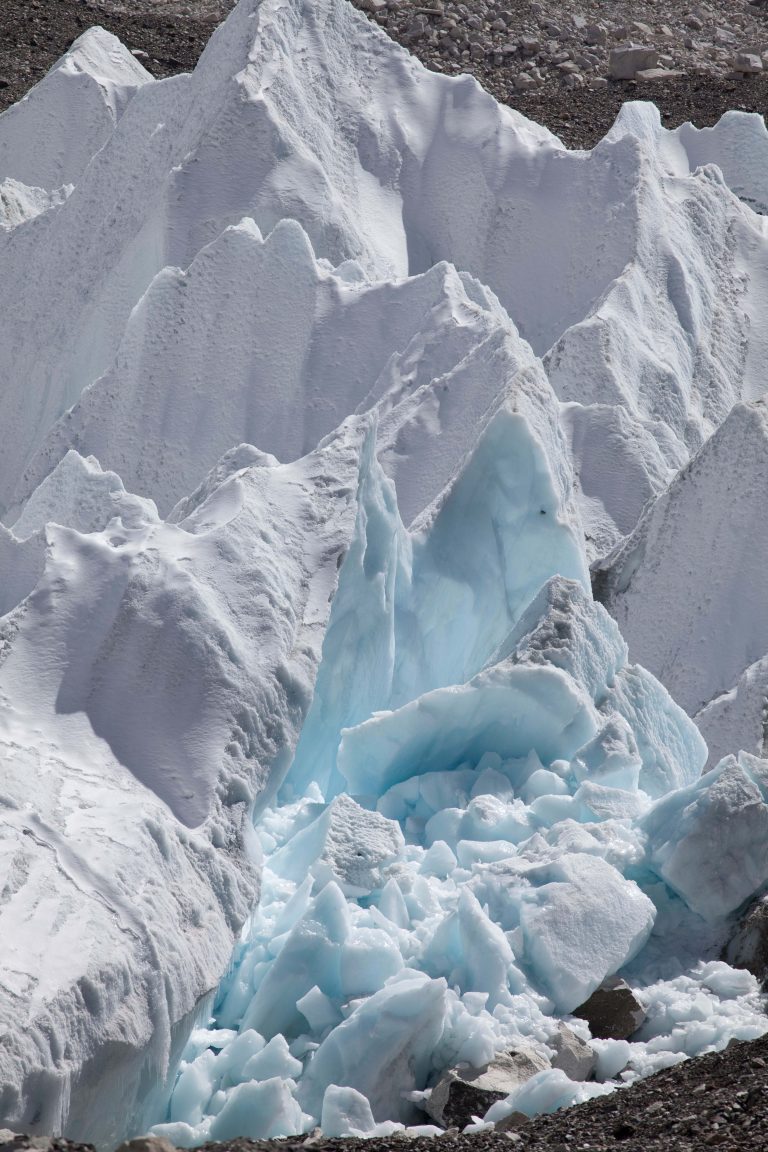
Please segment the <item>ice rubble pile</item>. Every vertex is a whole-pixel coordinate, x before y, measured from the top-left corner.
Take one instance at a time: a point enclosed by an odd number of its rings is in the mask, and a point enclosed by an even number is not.
[[[419,1132],[418,1091],[455,1065],[485,1066],[497,1052],[523,1044],[551,1057],[556,1020],[582,1004],[606,977],[638,957],[648,1021],[634,1040],[594,1040],[600,1083],[577,1084],[555,1069],[541,1070],[504,1105],[507,1112],[549,1110],[605,1091],[604,1082],[622,1070],[625,1082],[734,1036],[747,1038],[764,1031],[754,977],[717,962],[688,964],[672,958],[682,929],[701,937],[702,919],[716,922],[741,904],[768,875],[768,766],[744,754],[700,778],[706,750],[693,725],[651,676],[630,663],[615,623],[577,584],[555,577],[547,583],[489,665],[466,684],[433,691],[343,731],[338,757],[341,792],[311,786],[302,798],[269,809],[258,824],[264,859],[262,899],[222,991],[213,1025],[194,1034],[170,1102],[169,1121],[153,1129],[185,1147],[214,1138],[286,1136],[320,1123],[330,1134],[388,1134],[407,1125]],[[722,857],[742,862],[724,875]],[[653,947],[643,953],[661,912]],[[489,1121],[506,1114],[494,1104]]]
[[[578,1084],[547,1068],[488,1116],[553,1108],[766,1026],[756,979],[716,960],[733,914],[768,881],[768,780],[760,728],[768,635],[760,624],[758,527],[765,454],[763,391],[768,235],[756,208],[767,203],[768,135],[760,118],[730,113],[715,129],[664,131],[653,107],[631,104],[592,153],[568,152],[552,134],[497,104],[470,79],[431,75],[342,0],[241,0],[191,74],[157,82],[103,30],[91,30],[24,100],[0,118],[0,755],[0,972],[0,1122],[14,1129],[65,1132],[106,1145],[152,1124],[178,1141],[298,1133],[318,1123],[331,1135],[418,1126],[418,1106],[443,1069],[526,1043],[547,1060],[561,1018],[589,1040],[587,1026],[569,1015],[607,976],[620,970],[642,997],[647,1021],[630,1042],[593,1039],[599,1083]],[[721,510],[729,541],[701,534],[701,508]],[[601,596],[629,640],[589,590],[592,561]]]

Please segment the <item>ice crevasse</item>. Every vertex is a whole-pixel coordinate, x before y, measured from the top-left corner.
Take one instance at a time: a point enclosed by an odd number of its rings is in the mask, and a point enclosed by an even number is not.
[[[91,29],[24,100],[0,117],[0,758],[0,1024],[0,1122],[6,1127],[87,1138],[104,1147],[149,1128],[185,1146],[236,1137],[429,1131],[422,1105],[443,1071],[525,1045],[548,1062],[562,1020],[594,1047],[598,1078],[582,1084],[547,1066],[478,1123],[564,1106],[767,1027],[758,980],[718,959],[736,914],[768,881],[768,769],[738,725],[739,710],[708,710],[704,727],[717,758],[667,688],[689,682],[660,658],[657,679],[637,662],[633,620],[648,621],[647,588],[665,585],[663,547],[649,576],[641,569],[692,490],[742,424],[755,429],[750,452],[762,453],[763,306],[768,254],[768,136],[759,117],[729,113],[715,129],[664,131],[652,106],[630,104],[592,152],[570,152],[551,133],[496,103],[470,78],[432,75],[343,0],[241,0],[190,74],[158,82],[109,34]],[[616,972],[636,989],[646,1020],[628,1042],[595,1038],[574,1010]],[[733,635],[726,683],[766,654]],[[605,606],[592,600],[590,563],[607,566]]]

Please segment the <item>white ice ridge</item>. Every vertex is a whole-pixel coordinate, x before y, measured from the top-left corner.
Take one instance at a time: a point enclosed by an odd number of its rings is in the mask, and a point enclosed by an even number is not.
[[[618,622],[634,657],[660,678],[678,702],[697,720],[710,746],[710,766],[714,766],[728,751],[741,748],[759,756],[765,747],[765,705],[768,680],[764,664],[768,649],[768,614],[763,595],[768,549],[763,530],[765,501],[768,496],[768,405],[764,399],[734,407],[719,429],[658,499],[649,505],[636,529],[595,574],[599,595]]]
[[[768,138],[762,118],[730,113],[713,129],[664,131],[652,105],[630,104],[592,152],[570,152],[551,133],[497,103],[470,78],[431,74],[344,0],[241,0],[190,74],[156,82],[112,36],[93,28],[0,123],[0,857],[0,1126],[93,1139],[104,1148],[155,1123],[180,1143],[244,1135],[381,1133],[417,1123],[424,1092],[456,1061],[482,1062],[523,1039],[545,1056],[562,1017],[594,1045],[600,1084],[578,1085],[547,1069],[492,1114],[553,1108],[767,1027],[756,979],[714,960],[741,905],[768,883],[763,722],[768,634],[761,626],[759,521],[766,454],[762,401],[766,337]],[[596,1040],[569,1014],[607,975],[629,978],[648,1013],[632,1042]],[[589,563],[608,557],[607,599],[626,636],[590,594]],[[702,532],[702,504],[724,536]]]

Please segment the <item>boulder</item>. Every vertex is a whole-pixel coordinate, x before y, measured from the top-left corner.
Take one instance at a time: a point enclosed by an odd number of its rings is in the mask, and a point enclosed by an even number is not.
[[[658,52],[653,48],[630,44],[611,49],[609,56],[609,74],[613,79],[630,80],[635,78],[638,71],[655,68],[658,64]]]
[[[527,56],[535,56],[541,51],[541,43],[537,38],[527,35],[523,35],[520,39],[519,44],[522,55]]]
[[[513,1132],[520,1127],[528,1123],[530,1119],[525,1113],[514,1111],[494,1124],[494,1129],[496,1133],[506,1133]]]
[[[725,961],[734,967],[748,970],[765,984],[768,980],[768,897],[762,896],[751,903],[737,924],[734,932],[725,947],[722,956]]]
[[[446,1071],[435,1086],[425,1104],[426,1111],[435,1122],[445,1128],[454,1127],[462,1128],[472,1122],[472,1116],[483,1116],[494,1102],[503,1099],[536,1074],[550,1067],[549,1061],[534,1049],[522,1046],[514,1050],[500,1054],[487,1065],[479,1068],[460,1066]]]
[[[736,54],[734,59],[733,70],[741,75],[749,75],[759,73],[763,71],[763,64],[762,59],[759,53],[741,52]]]
[[[582,1040],[566,1025],[560,1022],[556,1033],[550,1038],[549,1043],[555,1050],[556,1054],[552,1061],[553,1068],[562,1070],[569,1079],[578,1082],[588,1081],[593,1075],[596,1063],[596,1055],[587,1043]]]
[[[117,1147],[116,1152],[176,1152],[175,1146],[168,1140],[162,1137],[146,1136],[142,1136],[125,1141]]]
[[[584,39],[586,44],[596,46],[601,46],[606,44],[607,40],[607,31],[604,25],[597,23],[586,26],[584,33]]]
[[[574,1010],[573,1014],[587,1021],[593,1036],[598,1038],[620,1040],[626,1039],[639,1029],[645,1020],[645,1011],[632,990],[626,982],[616,977],[612,977],[607,980],[579,1007]]]

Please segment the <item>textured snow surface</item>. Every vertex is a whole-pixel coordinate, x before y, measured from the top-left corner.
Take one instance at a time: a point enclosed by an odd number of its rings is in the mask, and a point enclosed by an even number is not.
[[[156,82],[112,36],[93,28],[0,123],[0,850],[0,1127],[68,1134],[106,1146],[151,1127],[177,1141],[286,1136],[321,1126],[328,1135],[431,1131],[418,1104],[445,1070],[526,1043],[548,1060],[562,1019],[594,1047],[598,1082],[578,1084],[546,1068],[487,1115],[552,1110],[767,1027],[757,980],[716,959],[742,904],[768,883],[768,761],[763,759],[768,656],[761,521],[768,475],[764,390],[768,275],[768,142],[761,118],[732,112],[713,129],[664,131],[652,105],[630,104],[593,152],[577,152],[484,93],[471,78],[432,75],[343,0],[241,0],[191,74]],[[632,984],[648,1018],[628,1042],[596,1039],[571,1012],[617,971]]]

